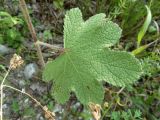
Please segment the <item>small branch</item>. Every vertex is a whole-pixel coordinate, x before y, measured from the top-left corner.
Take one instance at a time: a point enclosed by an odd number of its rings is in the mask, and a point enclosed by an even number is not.
[[[63,49],[57,46],[46,43],[39,41],[38,41],[35,43],[40,45],[45,46],[56,51],[61,50],[59,49]]]
[[[34,42],[35,43],[38,41],[37,36],[35,30],[31,21],[31,19],[29,15],[28,10],[26,5],[25,0],[19,0],[20,6],[21,9],[23,14],[28,26],[30,32]],[[40,46],[37,44],[35,44],[35,46],[37,50],[37,54],[40,61],[41,66],[44,67],[45,65],[45,64],[41,50]]]
[[[21,57],[16,54],[14,54],[10,61],[10,65],[8,70],[5,75],[1,83],[0,89],[1,91],[0,90],[1,94],[1,101],[0,105],[1,103],[0,110],[1,110],[0,113],[0,120],[3,120],[3,89],[4,87],[9,88],[13,90],[17,91],[27,96],[37,103],[45,112],[45,118],[51,120],[55,120],[55,114],[53,112],[49,111],[47,107],[46,106],[42,106],[40,102],[38,101],[33,97],[29,94],[23,91],[8,85],[4,85],[4,83],[11,70],[13,70],[19,67],[20,67],[21,63],[22,65],[24,61],[23,61]]]
[[[122,87],[117,93],[118,96],[125,88],[126,87]]]
[[[37,106],[38,104],[47,115],[48,112],[49,117],[52,118],[53,118],[54,115],[52,112],[52,116],[47,109],[45,108],[47,107],[45,107],[37,100],[32,96],[29,94],[23,91],[8,85],[2,85],[5,87],[9,88],[13,90],[21,93],[27,96],[33,100],[33,101],[37,103]],[[53,120],[54,120],[55,119],[53,119]]]
[[[3,85],[3,86],[11,89],[26,95],[32,99],[34,101],[43,109],[43,107],[39,101],[38,101],[33,97],[29,94],[23,91],[8,85]]]
[[[11,66],[10,66],[3,79],[1,83],[1,85],[3,85],[8,75],[11,70]]]

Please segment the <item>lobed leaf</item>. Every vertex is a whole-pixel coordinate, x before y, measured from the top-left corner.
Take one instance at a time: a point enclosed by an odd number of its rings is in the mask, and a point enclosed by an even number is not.
[[[102,102],[104,94],[103,86],[100,81],[105,81],[113,85],[118,86],[124,86],[132,83],[137,80],[141,72],[141,67],[137,59],[132,55],[130,53],[110,50],[109,47],[117,43],[121,35],[121,30],[118,25],[110,21],[105,18],[105,14],[101,13],[90,17],[87,21],[83,21],[81,12],[78,8],[74,8],[67,12],[64,21],[64,53],[51,62],[48,62],[43,73],[43,77],[45,81],[54,80],[53,94],[58,102],[62,103],[66,102],[69,98],[71,92],[74,92],[79,100],[84,104],[88,104],[89,102],[98,103],[100,104]]]

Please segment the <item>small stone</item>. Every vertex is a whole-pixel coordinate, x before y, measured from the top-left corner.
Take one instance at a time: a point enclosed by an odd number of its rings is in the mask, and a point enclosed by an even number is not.
[[[3,112],[4,116],[10,116],[11,112],[11,111],[10,107],[6,104],[4,104],[3,107]]]
[[[25,81],[24,80],[20,80],[19,82],[19,86],[22,87],[26,86],[25,85]]]
[[[58,120],[62,120],[62,117],[60,116],[59,115]]]
[[[61,113],[62,111],[62,106],[58,104],[56,104],[53,111],[54,113],[57,112]]]
[[[42,116],[38,119],[41,120],[45,120]]]
[[[35,63],[31,63],[27,65],[26,66],[24,70],[24,75],[26,79],[30,79],[34,77],[34,74],[35,76],[38,72],[38,67]]]
[[[39,120],[41,116],[41,114],[39,112],[36,116],[36,120]]]
[[[78,102],[74,105],[74,109],[75,107],[76,109],[80,107],[81,106],[80,102]]]
[[[2,108],[4,109],[8,108],[8,105],[7,104],[3,104]]]
[[[47,91],[47,87],[43,85],[42,86],[39,82],[37,83],[33,83],[30,87],[33,91],[37,91],[39,94],[43,93]]]
[[[0,44],[0,54],[4,55],[10,53],[10,49],[9,48],[5,46]]]
[[[27,99],[25,99],[24,103],[28,103],[29,101],[28,97]]]

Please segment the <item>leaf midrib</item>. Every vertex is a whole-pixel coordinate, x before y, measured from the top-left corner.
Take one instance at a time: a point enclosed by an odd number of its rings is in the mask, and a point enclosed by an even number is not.
[[[66,53],[68,59],[73,66],[73,67],[77,73],[79,78],[79,79],[83,78],[83,77],[79,71],[76,67],[76,66],[72,60],[69,54],[70,53]]]

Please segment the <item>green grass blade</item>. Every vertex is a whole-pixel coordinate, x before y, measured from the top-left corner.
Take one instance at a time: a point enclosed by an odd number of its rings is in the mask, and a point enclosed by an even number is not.
[[[143,37],[144,37],[145,34],[151,22],[152,16],[150,8],[147,6],[145,6],[147,10],[147,16],[145,21],[139,33],[138,32],[138,36],[137,47],[139,47]]]
[[[139,54],[140,53],[145,50],[148,46],[149,45],[144,45],[142,46],[141,46],[138,48],[132,51],[132,54],[135,55]]]

